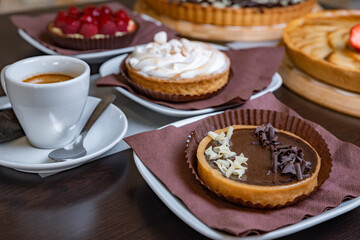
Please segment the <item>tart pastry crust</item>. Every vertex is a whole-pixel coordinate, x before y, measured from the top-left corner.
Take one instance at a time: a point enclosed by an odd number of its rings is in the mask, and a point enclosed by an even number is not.
[[[147,4],[159,14],[167,16],[177,20],[183,20],[201,24],[210,24],[226,26],[265,26],[286,23],[293,19],[310,12],[314,7],[316,3],[316,0],[309,0],[296,4],[282,7],[262,8],[257,7],[239,8],[226,7],[222,8],[186,2],[163,0],[145,0]]]
[[[325,82],[344,89],[360,93],[360,53],[349,45],[349,34],[351,28],[360,22],[360,10],[330,10],[309,14],[297,19],[291,21],[285,29],[283,35],[283,41],[286,47],[287,54],[295,65],[300,69],[321,81]]]
[[[65,48],[79,50],[107,49],[111,49],[122,48],[128,46],[131,42],[136,33],[138,26],[134,23],[135,26],[133,30],[122,35],[116,36],[117,35],[111,36],[110,35],[106,36],[105,35],[101,38],[89,38],[69,37],[56,29],[52,21],[48,26],[47,30],[51,37],[54,42],[58,45]]]
[[[316,164],[315,168],[310,176],[299,181],[292,183],[271,186],[261,185],[254,185],[232,180],[227,178],[218,170],[211,167],[205,157],[205,151],[212,138],[208,136],[204,138],[200,143],[197,150],[197,169],[199,176],[206,186],[218,195],[225,198],[229,201],[247,206],[263,208],[271,208],[284,206],[295,202],[300,199],[304,198],[312,192],[318,186],[318,175],[320,170],[321,160],[319,155],[313,147],[303,139],[289,132],[276,129],[278,131],[287,135],[291,138],[296,138],[300,140],[310,147],[311,150],[315,152],[316,160]],[[258,126],[244,125],[233,125],[234,131],[245,129],[251,129],[255,130]],[[228,128],[216,130],[214,133],[227,132]],[[256,159],[250,159],[247,161],[256,161]]]
[[[144,46],[138,46],[125,60],[125,67],[132,82],[149,95],[154,98],[159,99],[159,96],[164,95],[168,96],[170,101],[178,96],[187,96],[187,100],[197,100],[208,97],[220,90],[227,84],[230,70],[230,60],[225,54],[209,45],[205,43],[183,39],[178,40],[174,39],[167,41],[167,37],[165,32],[160,32],[154,35],[154,41]],[[184,101],[185,97],[178,101]]]
[[[135,82],[145,88],[153,91],[171,95],[185,95],[194,96],[203,95],[215,92],[223,88],[227,84],[230,66],[230,60],[226,57],[228,67],[223,72],[200,76],[192,78],[177,79],[173,78],[162,78],[147,76],[145,76],[140,73],[132,68],[128,62],[125,62],[129,77]]]

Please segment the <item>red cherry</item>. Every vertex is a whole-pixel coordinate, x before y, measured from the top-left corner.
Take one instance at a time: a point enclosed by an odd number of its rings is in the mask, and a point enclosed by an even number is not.
[[[90,6],[84,9],[84,14],[93,16],[94,17],[99,17],[100,15],[100,10],[95,6]]]
[[[65,11],[59,11],[57,14],[56,18],[62,19],[66,19],[68,15],[69,14]]]
[[[127,23],[130,19],[126,12],[124,10],[120,10],[116,12],[116,19],[123,20],[127,21]]]
[[[355,25],[355,26],[351,28],[350,33],[349,42],[351,46],[360,51],[360,24],[359,24]]]
[[[112,21],[107,21],[105,24],[101,25],[100,25],[99,29],[99,33],[101,34],[110,35],[115,35],[115,34],[117,30],[117,28],[114,22]]]
[[[54,22],[54,26],[57,27],[62,28],[66,23],[67,15],[68,15],[66,11],[59,11],[57,15]]]
[[[107,24],[107,22],[112,21],[112,19],[111,15],[105,15],[103,14],[98,17],[99,25],[101,26]]]
[[[78,32],[80,28],[80,22],[79,20],[75,20],[70,18],[68,18],[65,25],[62,29],[63,33],[66,34],[73,34]]]
[[[69,6],[68,13],[68,17],[74,19],[78,19],[80,16],[80,11],[77,7],[73,6],[71,6],[70,8]]]
[[[79,33],[83,35],[85,37],[89,37],[93,36],[97,34],[99,30],[97,26],[97,25],[90,23],[83,23],[80,28]]]
[[[86,15],[84,14],[80,19],[81,23],[93,23],[95,22],[95,18],[91,15]]]
[[[100,10],[101,14],[110,15],[112,15],[112,10],[108,7],[104,5],[103,5]]]
[[[128,24],[129,23],[124,20],[120,19],[115,21],[116,25],[118,31],[123,32],[127,32]]]

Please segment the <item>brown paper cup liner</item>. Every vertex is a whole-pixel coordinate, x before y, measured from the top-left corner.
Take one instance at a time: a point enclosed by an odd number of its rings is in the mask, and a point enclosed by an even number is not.
[[[106,38],[98,39],[86,38],[82,39],[76,38],[71,38],[67,37],[54,33],[50,29],[52,23],[50,23],[47,30],[52,39],[55,43],[55,44],[64,48],[70,49],[81,50],[107,49],[114,49],[128,47],[132,41],[136,33],[138,28],[138,24],[136,22],[136,30],[130,33],[128,33],[122,36],[110,36]]]
[[[200,122],[194,130],[190,134],[188,138],[185,152],[187,161],[192,172],[195,177],[203,186],[212,191],[199,177],[197,171],[197,159],[196,155],[198,146],[202,139],[207,136],[209,131],[213,131],[233,125],[259,125],[271,123],[275,128],[293,133],[307,141],[317,152],[321,158],[321,167],[318,176],[318,185],[313,192],[323,184],[330,175],[332,165],[332,161],[328,146],[322,136],[309,124],[304,120],[295,117],[282,112],[278,112],[269,110],[255,109],[235,109],[207,118]],[[294,201],[288,202],[284,205],[275,205],[277,206],[268,205],[264,206],[260,204],[255,204],[238,199],[217,195],[231,202],[243,205],[247,207],[268,209],[289,206],[304,199],[310,195],[302,195],[294,199]]]
[[[126,57],[121,64],[120,67],[119,75],[124,79],[130,84],[132,88],[141,94],[155,100],[160,100],[170,102],[186,102],[200,100],[208,98],[214,96],[220,92],[222,90],[223,90],[226,85],[217,91],[205,94],[197,95],[182,95],[168,94],[151,90],[147,88],[145,88],[134,81],[130,79],[127,73],[126,64],[125,65]]]

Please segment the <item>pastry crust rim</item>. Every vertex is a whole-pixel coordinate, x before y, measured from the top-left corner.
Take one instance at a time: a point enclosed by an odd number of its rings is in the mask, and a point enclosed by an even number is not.
[[[77,50],[83,51],[86,50],[95,50],[100,49],[111,50],[119,48],[123,48],[129,45],[133,39],[137,32],[139,28],[139,24],[133,20],[136,27],[131,31],[123,35],[119,36],[105,35],[101,38],[91,38],[93,37],[87,38],[88,37],[80,38],[71,36],[67,36],[67,35],[53,30],[54,26],[54,22],[51,22],[48,24],[46,29],[47,33],[56,46],[66,49]]]
[[[208,24],[228,26],[266,26],[285,23],[295,18],[311,11],[316,4],[316,0],[307,0],[298,4],[288,6],[268,8],[264,7],[235,8],[229,7],[221,8],[210,6],[203,6],[200,4],[186,2],[180,3],[175,1],[163,0],[144,0],[148,5],[159,14],[167,16],[177,20],[181,20],[203,24]]]
[[[54,30],[53,28],[57,28],[54,26],[54,22],[50,22],[47,26],[47,29],[50,34],[56,35],[63,38],[71,39],[86,40],[84,39],[93,40],[98,40],[115,38],[119,38],[135,33],[138,29],[139,28],[138,23],[137,23],[133,20],[131,21],[134,21],[135,27],[132,31],[129,31],[120,36],[110,35],[101,34],[105,36],[102,38],[93,38],[85,37],[81,38],[68,36],[66,34],[55,31]],[[80,33],[77,34],[81,35]]]
[[[171,95],[190,95],[190,96],[207,94],[215,92],[221,89],[228,83],[230,76],[230,65],[231,65],[229,57],[226,54],[222,53],[224,56],[226,61],[226,65],[222,71],[218,73],[214,73],[205,75],[199,75],[192,78],[164,78],[149,76],[147,76],[132,68],[129,63],[129,56],[124,60],[126,69],[131,80],[135,82],[144,88],[153,91]],[[200,91],[195,94],[188,93],[186,90],[186,86],[190,84],[196,85]],[[214,88],[210,89],[210,91],[206,88],[200,89],[201,84],[211,84],[211,82],[216,82],[219,84]],[[177,92],[168,89],[164,90],[165,85],[167,85],[178,90]]]

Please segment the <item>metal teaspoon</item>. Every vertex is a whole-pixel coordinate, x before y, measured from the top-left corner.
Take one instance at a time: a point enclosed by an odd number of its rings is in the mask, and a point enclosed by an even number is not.
[[[56,161],[66,161],[71,160],[85,156],[87,152],[83,145],[83,142],[87,134],[92,126],[108,106],[115,100],[116,96],[112,94],[102,98],[102,99],[93,112],[86,123],[81,131],[80,135],[70,144],[62,148],[56,149],[49,153],[48,157]]]

